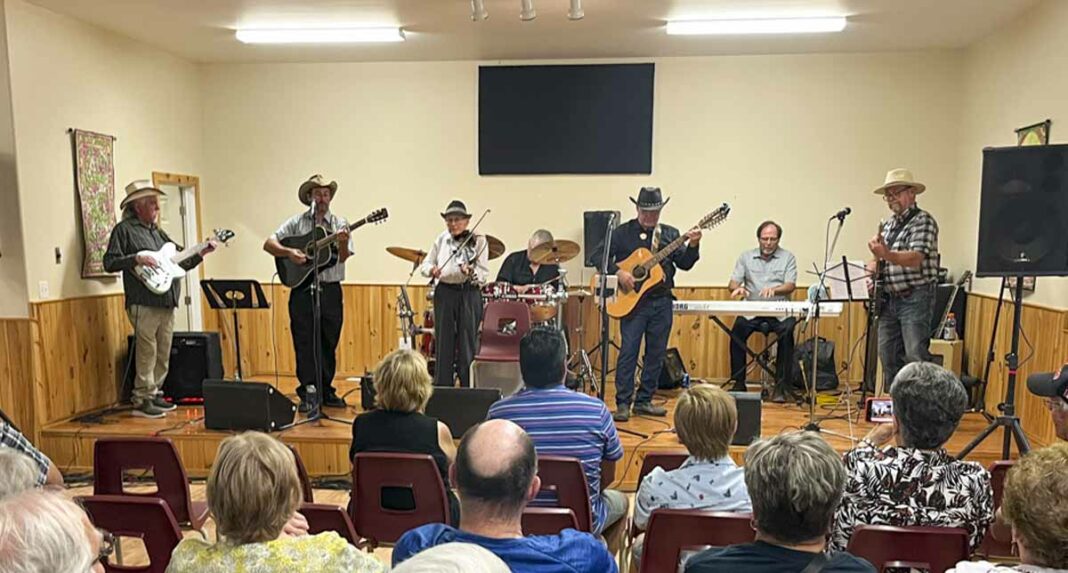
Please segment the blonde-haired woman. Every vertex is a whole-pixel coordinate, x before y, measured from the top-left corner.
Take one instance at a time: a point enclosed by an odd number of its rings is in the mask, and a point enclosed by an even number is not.
[[[282,443],[263,433],[248,432],[225,439],[221,444],[207,482],[207,501],[216,527],[218,542],[214,544],[195,538],[186,538],[175,548],[167,573],[217,573],[240,571],[254,571],[258,573],[355,571],[360,572],[378,572],[386,570],[385,566],[374,558],[363,553],[333,532],[295,536],[287,535],[283,530],[298,508],[301,498],[300,484],[293,455]]]
[[[350,450],[350,459],[360,452],[381,452],[426,454],[432,456],[446,485],[450,506],[450,520],[452,525],[459,524],[459,502],[449,487],[448,469],[455,457],[456,451],[450,430],[444,423],[423,414],[433,390],[433,386],[425,358],[414,350],[400,349],[389,354],[380,363],[374,372],[375,410],[361,414],[354,420],[352,428],[353,438]],[[403,500],[384,499],[383,503],[388,507],[396,505],[396,509],[405,509]]]

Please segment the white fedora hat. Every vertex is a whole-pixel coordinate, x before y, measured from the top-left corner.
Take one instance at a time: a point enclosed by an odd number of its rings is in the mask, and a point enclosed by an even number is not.
[[[120,204],[120,209],[124,209],[131,202],[144,197],[153,196],[162,196],[166,194],[163,191],[153,186],[149,180],[135,180],[126,186],[125,189],[127,194]]]
[[[889,171],[886,175],[884,184],[874,190],[874,194],[884,195],[886,190],[891,187],[898,186],[907,186],[912,187],[917,195],[924,192],[925,188],[924,184],[916,182],[910,170],[903,168],[897,168]]]

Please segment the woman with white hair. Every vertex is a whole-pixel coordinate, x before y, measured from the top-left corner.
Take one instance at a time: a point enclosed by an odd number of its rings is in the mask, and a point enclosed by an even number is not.
[[[0,573],[104,573],[100,561],[114,550],[111,537],[94,528],[84,511],[60,493],[44,490],[32,489],[9,497],[0,501]]]
[[[0,500],[27,490],[34,489],[38,484],[38,469],[33,459],[13,449],[7,448],[0,448]]]
[[[393,569],[393,573],[510,573],[508,566],[498,557],[488,550],[482,547],[471,543],[452,542],[429,548],[406,560]]]
[[[385,571],[384,566],[372,556],[365,555],[334,532],[325,532],[313,536],[303,535],[293,537],[282,531],[299,506],[302,495],[293,453],[276,439],[258,432],[247,432],[225,439],[221,444],[207,482],[207,502],[215,523],[219,542],[212,544],[193,538],[183,540],[174,551],[167,573],[228,573],[238,571],[262,573],[288,573],[294,571],[309,573],[340,571],[358,573]]]

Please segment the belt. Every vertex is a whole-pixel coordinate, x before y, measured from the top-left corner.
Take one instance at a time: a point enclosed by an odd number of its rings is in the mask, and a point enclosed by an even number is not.
[[[456,284],[452,283],[444,283],[442,282],[437,284],[436,288],[445,288],[451,290],[459,291],[470,290],[477,290],[481,288],[478,285],[468,282]]]

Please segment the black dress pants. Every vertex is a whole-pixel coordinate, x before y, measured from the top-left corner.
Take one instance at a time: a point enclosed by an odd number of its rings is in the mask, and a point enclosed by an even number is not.
[[[460,386],[471,387],[470,367],[477,349],[479,330],[483,308],[481,292],[476,285],[469,283],[459,285],[439,283],[435,288],[433,297],[436,353],[435,358],[436,366],[434,384],[438,386],[454,386],[455,375],[459,374]]]
[[[340,283],[321,283],[320,346],[316,348],[314,342],[314,304],[313,287],[309,284],[294,289],[290,292],[289,309],[292,337],[296,356],[297,376],[300,382],[297,392],[301,400],[305,399],[307,385],[315,385],[317,370],[321,373],[321,399],[337,395],[332,383],[336,370],[336,350],[340,337],[344,315],[342,289]]]
[[[794,336],[793,332],[796,325],[796,319],[792,317],[781,320],[771,317],[756,317],[749,319],[739,316],[733,325],[730,351],[731,373],[731,379],[740,382],[745,382],[747,359],[746,348],[739,343],[746,341],[755,332],[773,332],[777,335],[776,360],[776,386],[780,387],[791,371],[794,348]]]

